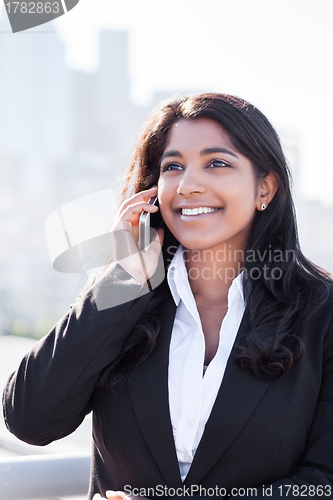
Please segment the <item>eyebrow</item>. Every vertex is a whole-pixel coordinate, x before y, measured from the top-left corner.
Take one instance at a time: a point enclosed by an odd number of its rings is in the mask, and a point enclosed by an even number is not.
[[[214,147],[212,148],[207,148],[201,151],[200,154],[202,156],[209,154],[216,153],[223,153],[231,155],[237,158],[239,157],[232,151],[225,148],[218,147]]]
[[[210,148],[206,148],[201,151],[200,152],[201,157],[202,156],[214,153],[223,153],[234,156],[234,157],[238,158],[238,157],[234,152],[229,150],[225,148],[217,147],[214,147]],[[169,157],[177,157],[182,158],[182,153],[176,150],[169,150],[171,151],[167,151],[162,155],[161,160],[164,158]]]

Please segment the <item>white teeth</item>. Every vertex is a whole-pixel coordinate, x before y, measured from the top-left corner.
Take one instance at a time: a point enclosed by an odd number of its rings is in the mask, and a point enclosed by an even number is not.
[[[182,215],[197,215],[199,214],[212,212],[218,210],[218,208],[204,207],[199,207],[197,208],[192,208],[194,209],[187,208],[183,208],[182,211]]]

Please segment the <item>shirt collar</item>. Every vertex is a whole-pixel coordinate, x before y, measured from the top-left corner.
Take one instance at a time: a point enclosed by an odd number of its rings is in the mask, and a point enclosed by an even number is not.
[[[168,268],[167,274],[167,278],[168,284],[176,306],[178,306],[180,301],[179,287],[180,283],[177,278],[182,278],[188,280],[186,267],[185,262],[183,257],[183,253],[184,247],[180,244]],[[176,285],[178,281],[178,286]]]
[[[187,271],[184,258],[184,254],[185,248],[180,244],[168,268],[167,277],[168,284],[176,306],[178,306],[180,301],[186,292],[190,288]],[[228,297],[229,301],[234,301],[238,296],[244,303],[243,282],[244,271],[242,271],[233,280],[228,293]]]

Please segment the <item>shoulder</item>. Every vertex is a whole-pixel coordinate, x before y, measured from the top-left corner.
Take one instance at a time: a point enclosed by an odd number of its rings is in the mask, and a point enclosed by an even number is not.
[[[320,315],[319,322],[322,318],[324,331],[323,332],[324,336],[324,340],[327,347],[327,349],[330,344],[332,350],[331,354],[333,355],[333,283],[328,286],[327,297]]]
[[[302,305],[301,309],[306,317],[310,318],[314,317],[318,320],[321,319],[325,319],[329,320],[329,316],[333,316],[333,281],[328,278],[326,280],[322,279],[322,280],[310,278],[311,279],[303,279],[298,282],[294,291],[295,295],[295,304],[297,300],[296,296],[298,296],[298,301],[301,301]]]
[[[311,337],[309,350],[320,352],[321,358],[323,382],[324,388],[331,386],[332,388],[333,362],[333,284],[329,284],[327,287],[326,296],[321,308],[313,318],[312,321],[312,326],[309,337]]]
[[[315,286],[312,292],[311,296],[311,300],[314,308],[316,320],[321,323],[324,322],[328,327],[333,321],[333,282],[327,282],[327,283]]]
[[[305,321],[304,328],[308,344],[312,345],[312,348],[316,350],[320,348],[324,361],[329,358],[333,359],[333,283],[328,282],[325,284],[316,284],[312,287],[310,299],[307,305],[307,321]]]

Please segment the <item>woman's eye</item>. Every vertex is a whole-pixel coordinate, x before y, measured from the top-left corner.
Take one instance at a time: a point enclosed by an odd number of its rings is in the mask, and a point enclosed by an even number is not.
[[[209,167],[220,168],[230,167],[232,166],[223,160],[215,160],[210,163]]]
[[[181,170],[184,168],[181,165],[173,163],[169,163],[164,166],[161,167],[162,172],[170,171],[175,170]]]

